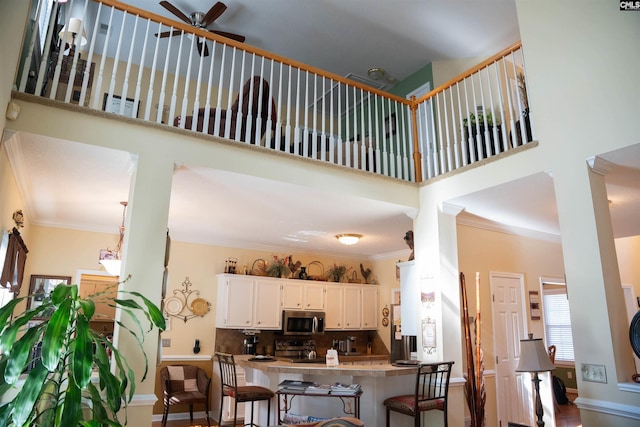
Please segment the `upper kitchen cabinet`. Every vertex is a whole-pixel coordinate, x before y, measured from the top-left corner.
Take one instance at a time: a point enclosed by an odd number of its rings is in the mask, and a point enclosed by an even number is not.
[[[332,285],[328,284],[326,287],[326,307],[325,329],[330,330],[350,330],[369,329],[373,330],[377,329],[378,294],[378,290],[377,286],[367,285],[356,285],[348,284]]]
[[[283,308],[289,310],[312,310],[321,311],[325,309],[325,288],[324,284],[318,284],[313,282],[305,281],[289,280],[282,284],[283,289],[282,296]]]
[[[270,329],[277,330],[281,329],[281,301],[280,282],[271,280],[248,276],[220,274],[218,278],[218,299],[216,314],[216,325],[221,328],[241,329],[245,328]]]

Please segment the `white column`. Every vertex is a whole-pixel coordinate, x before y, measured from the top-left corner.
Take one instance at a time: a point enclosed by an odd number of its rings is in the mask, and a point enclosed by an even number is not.
[[[132,276],[121,288],[125,290],[139,292],[160,307],[164,259],[170,195],[174,162],[160,152],[155,153],[143,153],[138,156],[131,186],[125,234],[122,270],[121,277]],[[127,333],[114,333],[114,341],[126,358],[136,374],[136,400],[138,404],[128,409],[128,420],[130,425],[143,426],[151,426],[152,413],[154,398],[155,372],[159,338],[157,328],[144,336],[143,347],[148,359],[148,369],[146,381],[140,383],[145,369],[144,360],[141,356],[137,345]],[[120,318],[125,324],[132,325],[131,320],[125,315]]]

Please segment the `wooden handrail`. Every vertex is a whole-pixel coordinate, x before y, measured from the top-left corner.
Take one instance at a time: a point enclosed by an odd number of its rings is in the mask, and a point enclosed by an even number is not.
[[[197,28],[189,24],[171,19],[121,2],[117,0],[93,0],[99,3],[110,6],[122,11],[161,23],[179,30],[183,30],[190,33],[249,52],[253,53],[274,61],[283,63],[299,69],[323,76],[350,86],[365,90],[403,104],[410,105],[410,101],[402,97],[388,93],[318,68],[273,53],[247,44],[223,37],[203,29]]]
[[[521,41],[519,41],[497,53],[468,70],[439,86],[416,100],[416,103],[419,104],[441,92],[449,88],[479,71],[489,65],[513,52],[521,48]]]

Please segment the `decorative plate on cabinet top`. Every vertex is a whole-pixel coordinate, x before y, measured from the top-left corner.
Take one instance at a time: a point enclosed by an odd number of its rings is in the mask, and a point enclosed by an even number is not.
[[[205,299],[201,298],[196,298],[191,304],[191,310],[195,315],[200,316],[204,316],[209,310],[209,304]]]
[[[182,310],[183,308],[183,304],[181,300],[179,298],[175,297],[171,297],[166,299],[165,298],[164,305],[165,311],[170,315],[175,315],[179,314]]]

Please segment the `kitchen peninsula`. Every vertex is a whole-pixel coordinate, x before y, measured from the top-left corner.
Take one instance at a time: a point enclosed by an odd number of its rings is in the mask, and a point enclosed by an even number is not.
[[[367,427],[385,427],[385,410],[382,402],[388,397],[401,394],[413,394],[415,384],[415,367],[397,367],[390,364],[374,364],[379,362],[362,360],[341,364],[336,367],[328,367],[324,364],[306,363],[292,363],[284,360],[262,361],[251,361],[249,355],[236,356],[236,363],[244,369],[247,382],[269,388],[275,391],[283,380],[295,380],[316,382],[322,384],[331,384],[339,382],[345,384],[360,383],[363,393],[360,399],[360,418]],[[341,416],[345,408],[340,399],[320,399],[305,395],[299,396],[289,402],[291,404],[290,413],[309,415],[321,417]],[[393,425],[399,427],[413,425],[411,418],[392,416]],[[266,412],[266,406],[259,409]],[[266,416],[261,411],[261,417]]]

